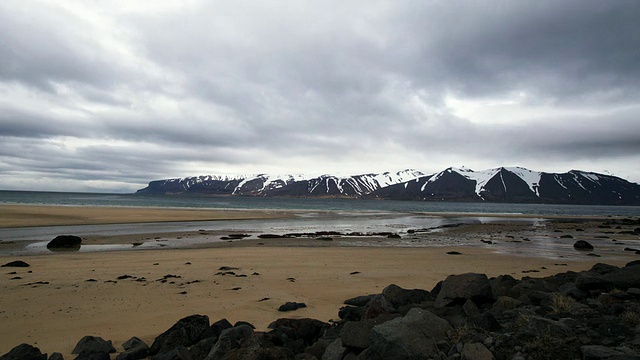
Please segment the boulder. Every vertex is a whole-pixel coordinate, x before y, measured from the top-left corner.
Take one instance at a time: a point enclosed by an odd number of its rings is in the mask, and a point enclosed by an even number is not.
[[[72,250],[76,250],[80,249],[82,240],[80,237],[72,235],[60,235],[52,240],[47,244],[47,248],[51,250],[60,249]]]
[[[202,359],[206,358],[213,348],[218,340],[218,336],[213,336],[215,337],[206,338],[193,345],[189,350],[190,355],[192,359]]]
[[[581,272],[576,278],[575,283],[575,287],[580,290],[584,291],[597,290],[609,290],[613,288],[613,283],[602,275],[596,273],[586,272]]]
[[[82,352],[73,360],[111,360],[109,354],[104,352]]]
[[[48,360],[64,360],[64,358],[62,354],[58,352],[55,352],[51,354]]]
[[[382,293],[385,298],[392,304],[395,309],[403,305],[412,304],[418,304],[428,300],[430,296],[429,291],[416,289],[410,290],[404,289],[394,284],[391,284],[384,289]]]
[[[359,321],[350,321],[345,323],[342,328],[339,335],[343,345],[350,348],[365,349],[371,345],[371,331],[374,326],[385,323],[387,321],[400,317],[398,314],[385,314],[387,315],[382,315],[374,319]]]
[[[33,346],[25,343],[24,343],[17,346],[12,349],[6,354],[0,356],[0,360],[47,360],[47,355],[40,352],[39,348]]]
[[[604,279],[612,283],[615,288],[626,290],[626,289],[634,287],[640,287],[640,266],[627,266],[617,270],[603,275]]]
[[[150,348],[150,354],[153,355],[163,352],[168,352],[178,346],[183,346],[187,347],[196,343],[200,340],[211,335],[209,321],[208,317],[204,315],[191,315],[180,320],[170,328],[156,338]]]
[[[146,358],[149,354],[149,348],[147,344],[142,340],[136,337],[132,337],[132,338],[125,342],[122,346],[125,351],[121,353],[116,356],[116,360],[137,360]]]
[[[495,359],[492,353],[481,343],[472,343],[468,344],[465,344],[461,354],[461,360],[491,360]]]
[[[582,354],[582,360],[601,360],[608,359],[623,360],[640,359],[640,357],[634,356],[600,345],[588,345],[580,347],[580,351]]]
[[[136,337],[132,337],[132,338],[128,340],[124,343],[122,345],[123,349],[127,350],[138,347],[148,347],[148,345],[142,340]]]
[[[291,302],[286,302],[285,304],[281,305],[278,309],[278,311],[284,312],[289,311],[294,311],[298,309],[307,307],[305,303]]]
[[[427,359],[437,352],[437,342],[447,340],[447,332],[453,330],[447,321],[439,317],[428,311],[417,308],[413,308],[403,317],[394,319],[379,325],[374,326],[371,332],[371,345],[368,350],[367,354],[372,359],[395,359],[399,360],[420,359]]]
[[[20,260],[15,260],[17,261],[12,261],[3,265],[0,266],[1,267],[27,267],[31,266],[29,264],[25,262]]]
[[[234,326],[225,318],[222,319],[217,321],[212,324],[211,325],[210,329],[211,329],[212,336],[219,337],[223,330],[225,330],[229,328],[232,328]]]
[[[294,333],[293,334],[296,339],[301,339],[307,347],[315,342],[320,336],[323,328],[329,325],[319,320],[306,318],[296,319],[289,319],[283,318],[275,321],[268,325],[268,328],[272,329],[276,329],[284,327],[292,329]]]
[[[365,306],[377,295],[373,294],[369,294],[371,295],[358,296],[344,301],[344,304],[349,305],[361,307],[361,306]]]
[[[452,306],[458,304],[462,304],[467,300],[473,301],[477,306],[481,306],[482,304],[494,302],[495,300],[489,280],[485,274],[467,273],[465,274],[448,276],[442,284],[435,302],[436,307]]]
[[[334,341],[328,345],[322,357],[322,360],[342,360],[344,355],[347,350],[346,347],[344,347],[340,338],[339,338]]]
[[[166,352],[161,352],[151,358],[154,360],[193,360],[190,355],[189,351],[185,346],[179,345]]]
[[[100,337],[92,336],[85,336],[77,343],[75,347],[72,351],[72,354],[93,353],[105,353],[107,354],[116,352],[116,350],[113,346],[111,341],[106,341]]]
[[[252,336],[254,332],[252,328],[242,324],[241,326],[225,329],[220,335],[218,340],[205,359],[206,360],[213,360],[222,359],[229,352],[240,347],[242,342],[246,340]]]
[[[592,246],[589,242],[582,240],[578,240],[573,244],[574,249],[579,250],[589,251],[594,249],[593,244]]]

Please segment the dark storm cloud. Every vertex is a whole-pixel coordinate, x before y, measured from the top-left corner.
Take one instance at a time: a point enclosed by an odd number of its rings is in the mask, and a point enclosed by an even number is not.
[[[637,119],[640,114],[640,14],[634,1],[522,1],[518,2],[419,1],[393,2],[316,2],[294,3],[243,1],[226,4],[195,1],[189,4],[130,2],[93,4],[4,1],[0,8],[0,82],[0,176],[6,184],[14,176],[103,181],[102,188],[131,190],[155,178],[215,172],[263,172],[265,168],[280,172],[384,171],[411,166],[429,172],[467,161],[483,166],[545,164],[543,159],[554,158],[555,170],[589,159],[599,166],[623,168],[640,157]],[[478,100],[497,105],[477,106]]]

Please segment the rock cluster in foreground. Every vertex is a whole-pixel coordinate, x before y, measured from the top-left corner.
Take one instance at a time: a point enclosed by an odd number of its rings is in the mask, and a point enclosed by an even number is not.
[[[251,324],[242,321],[233,325],[224,319],[211,323],[206,315],[193,315],[182,319],[158,337],[149,345],[135,337],[121,345],[124,350],[114,356],[118,360],[151,359],[155,360],[274,359],[312,359],[335,360],[368,359],[449,359],[486,360],[495,359],[600,359],[621,360],[640,359],[640,261],[634,261],[621,268],[599,263],[588,271],[563,273],[544,278],[525,278],[517,280],[507,275],[489,279],[486,275],[472,273],[449,276],[432,290],[407,290],[394,285],[387,286],[381,294],[366,295],[346,300],[346,306],[339,310],[340,321],[331,323],[302,318],[285,318],[274,321],[266,332],[255,331]],[[116,350],[110,342],[97,337],[87,336],[80,340],[73,352],[78,360],[108,360]],[[63,357],[58,353],[47,356],[31,345],[21,344],[2,356],[0,360],[59,360]]]

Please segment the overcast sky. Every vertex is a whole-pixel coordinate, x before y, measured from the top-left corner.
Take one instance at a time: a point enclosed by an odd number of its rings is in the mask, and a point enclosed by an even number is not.
[[[564,0],[536,1],[253,1],[79,1],[1,0],[0,5],[0,189],[129,192],[144,187],[149,180],[207,174],[301,173],[306,174],[338,173],[345,175],[415,168],[430,174],[454,165],[480,170],[501,166],[522,166],[536,171],[563,172],[573,169],[610,173],[634,182],[640,182],[640,7],[637,1]]]

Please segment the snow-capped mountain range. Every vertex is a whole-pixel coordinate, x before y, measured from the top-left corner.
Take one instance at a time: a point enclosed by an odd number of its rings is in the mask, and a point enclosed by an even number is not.
[[[640,185],[610,175],[574,170],[564,173],[554,173],[538,172],[519,167],[502,167],[480,171],[453,167],[431,175],[413,169],[377,174],[365,174],[348,176],[326,175],[316,176],[259,174],[255,175],[218,176],[212,175],[152,181],[146,188],[138,190],[137,194],[166,195],[189,194],[212,195],[319,197],[377,198],[382,199],[445,201],[525,202],[532,203],[640,205]]]

